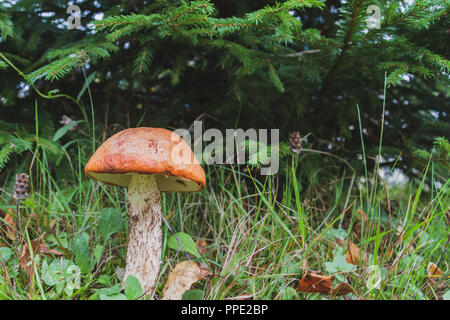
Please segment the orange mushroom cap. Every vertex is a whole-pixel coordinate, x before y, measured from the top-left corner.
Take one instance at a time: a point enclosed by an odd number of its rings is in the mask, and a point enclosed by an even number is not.
[[[92,156],[85,167],[85,172],[87,176],[105,183],[125,187],[129,185],[133,174],[155,174],[159,192],[178,192],[197,191],[204,187],[206,183],[204,171],[188,144],[177,134],[169,130],[158,128],[141,127],[126,129],[115,134],[105,141]]]

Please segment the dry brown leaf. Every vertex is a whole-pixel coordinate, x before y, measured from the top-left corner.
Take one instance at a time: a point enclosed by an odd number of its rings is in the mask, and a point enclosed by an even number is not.
[[[429,262],[427,266],[427,273],[430,278],[430,281],[435,281],[437,277],[441,276],[442,275],[442,271],[435,263],[431,262]]]
[[[48,249],[48,247],[46,245],[41,243],[39,246],[39,253],[44,254],[51,254],[55,256],[61,256],[64,254],[54,249]]]
[[[29,216],[29,218],[34,218],[32,219],[37,218],[38,218],[37,214],[35,212],[31,212]]]
[[[19,257],[19,266],[26,272],[29,283],[31,281],[34,270],[33,271],[33,266],[31,254],[28,242],[26,242]],[[34,256],[40,252],[38,251],[42,238],[37,238],[39,239],[32,240],[30,241],[32,250]]]
[[[363,251],[361,257],[360,256],[361,252],[360,248],[354,243],[351,241],[346,241],[338,239],[336,241],[338,245],[342,247],[346,246],[346,261],[351,264],[358,266],[359,265],[360,257],[364,264],[367,260],[367,254]]]
[[[184,261],[177,264],[173,270],[171,271],[169,275],[163,291],[164,292],[162,300],[181,300],[183,293],[190,289],[193,284],[197,282],[204,277],[210,275],[209,271],[205,268],[200,266],[196,263],[192,261]]]
[[[14,241],[16,238],[16,228],[13,216],[13,213],[11,209],[9,209],[7,214],[5,215],[4,220],[6,224],[6,235],[9,239]]]
[[[206,255],[208,251],[206,247],[207,247],[207,244],[205,240],[200,240],[200,239],[196,241],[196,243],[198,250],[202,255]]]
[[[307,272],[299,282],[298,290],[304,292],[318,292],[325,293],[329,294],[333,288],[332,286],[333,276],[325,276],[310,272]]]
[[[352,286],[347,283],[342,282],[344,283],[339,283],[335,288],[331,290],[331,296],[341,296],[346,295],[350,293],[355,293],[355,292]]]

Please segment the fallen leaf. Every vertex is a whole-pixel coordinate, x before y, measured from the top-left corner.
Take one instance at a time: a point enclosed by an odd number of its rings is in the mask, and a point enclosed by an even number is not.
[[[355,292],[352,286],[347,283],[343,282],[344,283],[339,283],[336,287],[331,290],[331,296],[344,296],[350,293],[355,293]]]
[[[351,264],[358,266],[359,264],[360,259],[361,258],[364,264],[367,260],[367,254],[364,252],[362,252],[362,256],[360,257],[361,252],[360,248],[354,243],[351,241],[346,241],[338,239],[336,241],[338,245],[342,247],[346,246],[346,261]]]
[[[12,216],[13,213],[11,209],[9,209],[7,214],[5,215],[4,220],[6,224],[6,235],[9,239],[14,241],[16,238],[16,228],[15,224],[14,219]]]
[[[206,249],[207,245],[207,244],[205,240],[198,240],[197,239],[196,244],[198,248],[198,251],[203,255],[207,255],[205,254],[209,251]]]
[[[435,263],[431,262],[427,265],[427,272],[429,276],[438,276],[442,275],[442,272]]]
[[[164,287],[162,300],[181,300],[184,292],[190,289],[190,287],[204,277],[210,275],[209,271],[205,268],[200,266],[196,263],[192,261],[184,261],[177,264],[173,270],[169,273],[168,279]]]
[[[55,256],[61,256],[64,254],[54,249],[48,249],[48,247],[46,245],[41,243],[39,246],[39,253],[44,254],[51,254]]]
[[[30,213],[29,218],[38,218],[37,214],[35,212],[31,212],[33,213]]]
[[[32,291],[33,284],[31,280],[34,272],[33,264],[33,260],[31,254],[30,248],[29,247],[28,242],[26,242],[19,257],[19,265],[26,273],[28,281],[31,284],[30,289]],[[33,257],[39,254],[39,248],[42,238],[41,236],[40,238],[33,240],[30,241],[33,254]]]
[[[429,262],[427,266],[427,273],[431,282],[436,282],[437,279],[442,275],[442,271],[435,263],[431,262]]]
[[[333,276],[325,276],[310,272],[307,272],[299,282],[298,290],[304,292],[318,292],[325,293],[329,294],[333,288],[332,286]]]

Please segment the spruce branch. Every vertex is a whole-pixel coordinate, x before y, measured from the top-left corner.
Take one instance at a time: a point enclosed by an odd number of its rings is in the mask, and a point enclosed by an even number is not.
[[[350,43],[355,31],[358,20],[358,16],[361,9],[361,5],[363,4],[364,0],[354,0],[350,1],[349,5],[351,8],[351,14],[347,29],[340,52],[334,63],[325,77],[323,83],[323,88],[326,88],[329,82],[334,76],[341,64],[351,44]]]

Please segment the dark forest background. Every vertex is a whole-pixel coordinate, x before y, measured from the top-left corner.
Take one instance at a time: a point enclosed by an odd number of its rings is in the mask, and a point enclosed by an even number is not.
[[[358,106],[369,169],[373,168],[380,141],[385,80],[386,88],[383,141],[383,166],[395,165],[411,176],[418,174],[417,166],[422,167],[431,159],[436,162],[436,172],[445,177],[448,169],[449,101],[449,1],[283,1],[227,0],[205,1],[111,1],[7,0],[0,3],[0,52],[11,64],[0,58],[0,137],[2,166],[21,165],[26,147],[15,139],[20,137],[34,144],[36,109],[39,117],[41,143],[57,155],[60,148],[70,149],[71,134],[93,135],[98,143],[120,129],[137,126],[188,128],[195,119],[204,121],[205,128],[280,128],[282,140],[287,143],[289,132],[299,131],[302,136],[308,135],[303,147],[326,151],[348,160],[361,173],[363,168]],[[69,30],[66,24],[69,14],[65,11],[70,3],[81,7],[81,29]],[[382,17],[380,29],[367,29],[368,5],[379,5]],[[79,121],[62,139],[53,139],[56,131],[71,121]],[[78,104],[66,97],[54,98],[59,93],[78,99]],[[3,170],[2,179],[9,175]],[[31,154],[24,157],[29,163]]]

